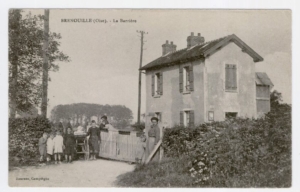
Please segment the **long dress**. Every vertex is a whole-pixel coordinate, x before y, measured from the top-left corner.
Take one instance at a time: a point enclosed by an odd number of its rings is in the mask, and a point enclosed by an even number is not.
[[[54,149],[54,142],[52,138],[48,138],[47,143],[47,154],[52,155],[53,155]]]
[[[72,134],[67,134],[69,133],[65,134],[64,138],[64,142],[63,140],[65,147],[65,155],[73,155],[74,151],[75,143],[76,143],[74,134],[70,133]]]
[[[46,154],[46,149],[47,151],[46,146],[47,139],[46,139],[43,137],[42,136],[39,140],[39,151],[41,156],[45,156]]]
[[[60,135],[56,135],[54,139],[53,138],[54,144],[54,153],[63,153],[63,137]]]
[[[148,132],[148,136],[146,149],[147,159],[155,147],[155,145],[159,142],[160,138],[160,129],[157,124],[156,126],[151,126],[150,130]],[[159,156],[160,154],[158,149],[155,154],[152,158],[151,161],[158,162],[159,160]]]
[[[89,138],[89,145],[90,153],[95,153],[95,154],[99,153],[99,145],[98,140],[99,142],[101,138],[100,137],[100,129],[97,127],[90,127],[87,133],[87,136],[91,136]]]

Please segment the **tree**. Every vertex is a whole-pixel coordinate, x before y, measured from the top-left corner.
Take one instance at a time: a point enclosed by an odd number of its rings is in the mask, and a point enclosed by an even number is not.
[[[29,111],[31,108],[40,105],[42,94],[41,84],[43,67],[43,48],[44,31],[43,26],[44,16],[40,15],[36,16],[29,13],[23,18],[22,15],[22,10],[18,9],[11,9],[9,12],[9,97],[10,117],[15,118],[17,111],[22,112]],[[66,62],[70,61],[69,57],[59,50],[61,35],[50,31],[48,35],[49,39],[49,44],[47,53],[49,61],[48,70],[56,71],[60,68],[56,62],[61,61]]]
[[[93,116],[97,116],[99,121],[101,117],[101,116],[106,114],[109,117],[113,117],[114,122],[111,122],[113,125],[118,127],[123,128],[127,126],[131,123],[132,118],[132,111],[128,108],[124,106],[118,105],[103,105],[95,104],[79,103],[75,103],[77,104],[63,105],[59,105],[54,107],[51,112],[51,121],[55,121],[57,122],[61,119],[67,120],[68,118],[72,118],[75,124],[76,123],[77,124],[79,120],[82,122],[84,118],[89,119]]]
[[[271,108],[275,108],[279,105],[282,100],[282,94],[276,90],[274,90],[270,95]]]
[[[42,95],[42,99],[41,110],[42,116],[46,118],[47,116],[47,110],[48,92],[48,54],[49,36],[48,38],[49,30],[49,9],[45,9],[44,22],[44,29],[43,48],[43,67],[42,86],[42,90],[43,88]]]

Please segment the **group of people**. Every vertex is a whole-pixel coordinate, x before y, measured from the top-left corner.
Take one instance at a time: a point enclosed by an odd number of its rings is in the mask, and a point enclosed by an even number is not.
[[[82,127],[84,126],[79,126],[74,133],[72,127],[68,124],[67,126],[67,130],[65,131],[58,130],[49,134],[44,132],[43,135],[39,140],[40,163],[45,161],[49,163],[53,158],[55,163],[56,164],[61,162],[63,154],[65,155],[65,162],[72,162],[76,145],[75,135],[81,134],[85,135],[88,139],[89,149],[90,155],[90,159],[95,160],[99,151],[99,147],[101,140],[100,133],[100,129],[106,128],[109,123],[106,116],[101,116],[101,123],[98,128],[95,121],[92,119],[90,126],[87,126],[87,131]]]
[[[100,130],[106,128],[113,130],[109,124],[106,116],[101,116],[101,123],[98,127],[93,119],[90,125],[91,126],[87,126],[87,131],[82,127],[84,126],[79,126],[75,132],[73,132],[72,127],[68,126],[66,133],[63,133],[59,130],[49,135],[45,132],[39,140],[40,162],[45,161],[50,162],[53,158],[56,164],[61,162],[63,154],[65,155],[65,162],[72,162],[74,153],[74,149],[76,145],[75,135],[84,134],[88,139],[90,157],[91,161],[96,159],[100,149],[101,138],[100,134]],[[138,163],[144,163],[158,143],[161,138],[161,131],[158,125],[158,118],[152,116],[151,121],[151,126],[149,130],[147,130],[147,136],[145,133],[141,135],[140,139],[142,143],[141,145],[142,149],[141,152],[136,159]],[[159,151],[154,154],[152,161],[159,161]]]
[[[48,133],[43,133],[43,135],[39,140],[39,142],[40,162],[47,160],[45,161],[50,162],[53,158],[54,155],[55,164],[60,163],[61,163],[63,152],[65,155],[65,161],[68,162],[72,162],[72,157],[75,144],[75,138],[73,133],[72,135],[72,130],[69,126],[69,128],[67,128],[67,133],[62,136],[62,134],[59,130],[55,132],[50,133],[48,137]]]

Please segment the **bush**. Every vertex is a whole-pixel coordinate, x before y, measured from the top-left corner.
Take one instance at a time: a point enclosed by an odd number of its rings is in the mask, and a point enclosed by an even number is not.
[[[35,118],[23,118],[9,119],[9,154],[10,166],[15,165],[24,165],[29,164],[36,159],[39,154],[38,145],[38,141],[44,132],[51,132],[51,125],[47,118],[37,117]]]
[[[291,107],[287,105],[281,104],[273,108],[264,118],[256,119],[247,119],[241,118],[233,119],[229,119],[223,122],[215,122],[201,125],[194,128],[188,128],[176,127],[166,130],[164,135],[163,142],[164,154],[167,160],[160,164],[150,164],[146,166],[139,167],[132,173],[127,173],[130,178],[137,178],[132,181],[129,178],[123,175],[120,181],[122,185],[127,182],[126,186],[155,186],[168,187],[172,182],[171,186],[184,187],[192,186],[205,187],[291,187]],[[184,182],[178,182],[178,176],[183,178]],[[143,172],[147,172],[146,176],[142,177]],[[160,179],[164,182],[159,183]]]

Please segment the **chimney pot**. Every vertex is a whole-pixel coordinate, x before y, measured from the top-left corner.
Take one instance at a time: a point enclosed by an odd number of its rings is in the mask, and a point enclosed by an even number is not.
[[[172,41],[170,41],[170,45],[168,39],[167,41],[166,39],[166,43],[162,45],[162,55],[167,55],[165,54],[171,53],[176,51],[176,45],[172,43],[174,42]]]
[[[198,45],[202,43],[204,43],[205,39],[204,41],[204,37],[201,36],[201,33],[198,33],[197,36],[196,35],[195,37],[193,32],[191,32],[191,35],[187,37],[187,48],[194,47],[192,46]]]

